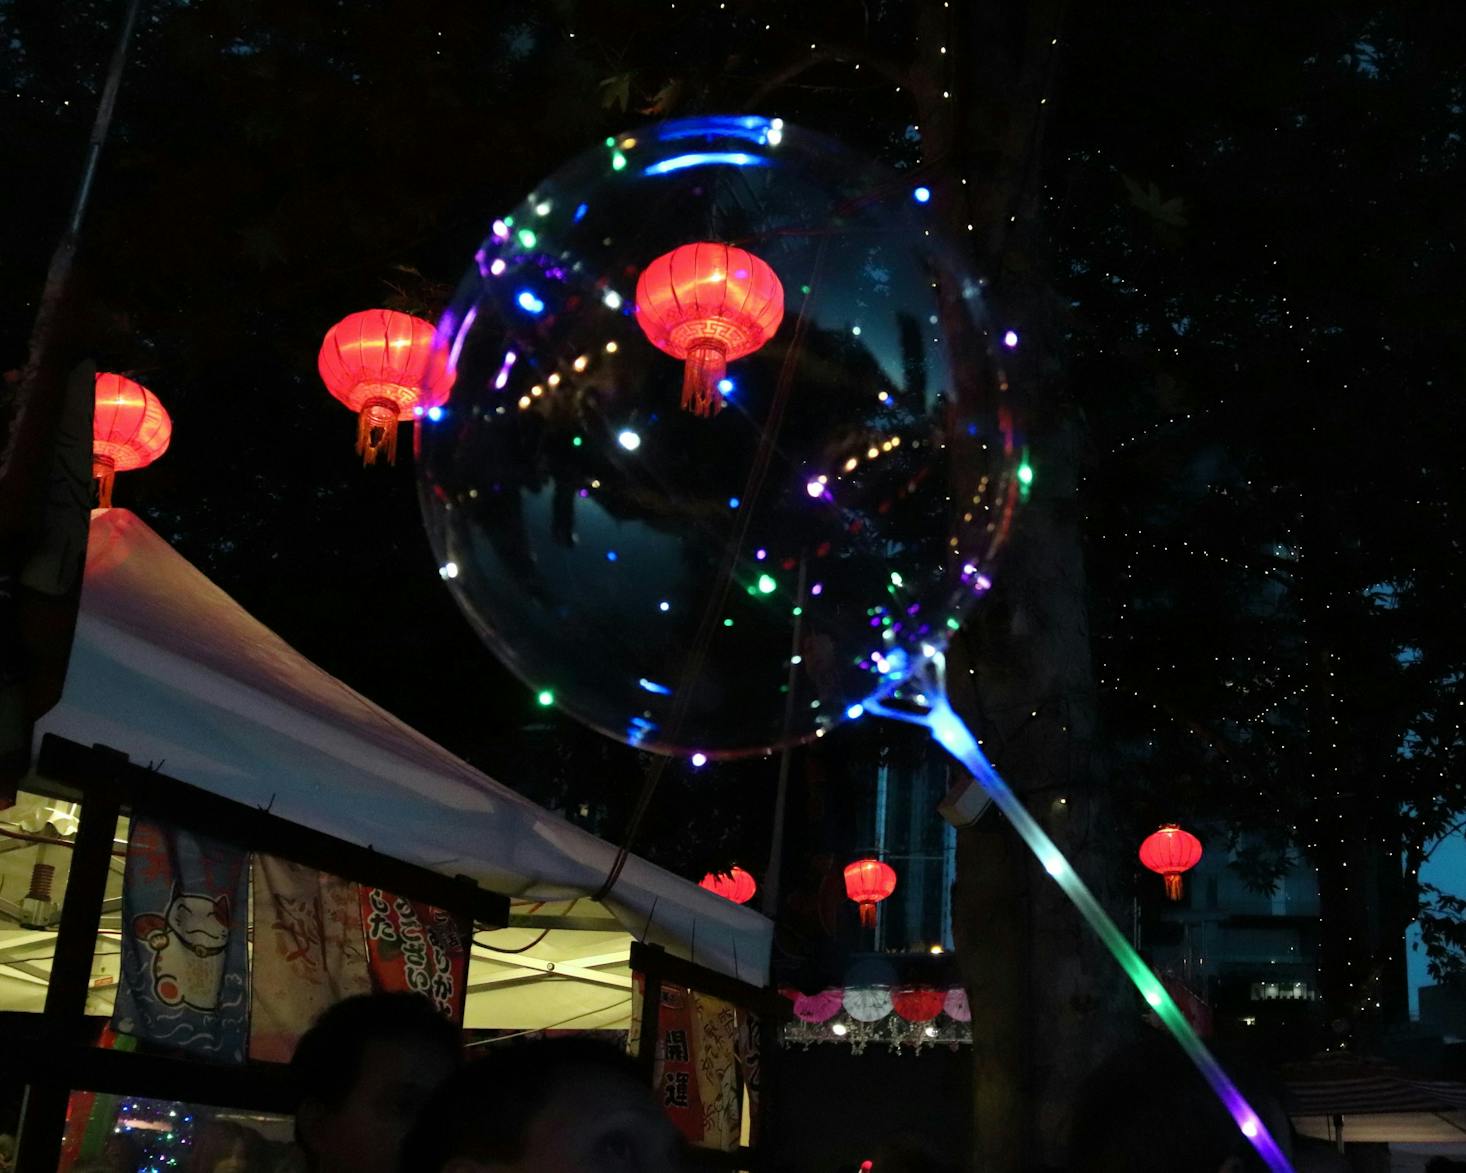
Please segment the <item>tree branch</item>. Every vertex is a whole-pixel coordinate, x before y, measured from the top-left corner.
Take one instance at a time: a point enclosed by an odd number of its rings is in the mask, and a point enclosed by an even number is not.
[[[745,112],[759,108],[768,96],[812,68],[834,61],[851,61],[868,66],[900,87],[910,90],[912,86],[910,73],[906,68],[893,60],[856,46],[840,45],[828,45],[793,60],[762,83],[744,105]]]

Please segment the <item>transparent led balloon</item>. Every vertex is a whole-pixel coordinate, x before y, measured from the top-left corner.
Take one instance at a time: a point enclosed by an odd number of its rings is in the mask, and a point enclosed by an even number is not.
[[[969,607],[987,590],[1019,496],[1020,448],[1000,359],[1005,341],[985,317],[981,287],[937,229],[934,210],[912,183],[824,138],[766,118],[730,117],[669,122],[611,138],[558,171],[493,224],[438,331],[456,382],[439,418],[420,422],[417,448],[424,513],[445,581],[479,632],[539,698],[624,741],[656,751],[722,756],[761,751],[817,736],[888,693],[943,647]]]

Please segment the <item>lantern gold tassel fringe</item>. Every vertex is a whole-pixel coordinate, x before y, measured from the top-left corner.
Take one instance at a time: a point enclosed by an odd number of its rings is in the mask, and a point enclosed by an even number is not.
[[[875,929],[877,918],[877,904],[870,902],[864,902],[859,905],[860,922],[863,928]]]
[[[395,455],[399,418],[398,406],[395,401],[383,398],[374,398],[365,402],[359,412],[356,451],[363,456],[363,466],[375,464],[380,456],[385,455],[388,464],[395,464]]]
[[[1183,889],[1183,879],[1181,875],[1176,873],[1171,873],[1164,876],[1165,893],[1169,901],[1176,902],[1181,901]]]
[[[93,477],[96,482],[96,492],[97,508],[108,509],[112,507],[112,493],[115,475],[114,461],[106,457],[94,455],[93,462]]]
[[[718,413],[724,406],[723,397],[718,385],[726,376],[726,350],[720,342],[704,339],[689,349],[685,362],[681,405],[683,409],[703,417],[709,417]]]

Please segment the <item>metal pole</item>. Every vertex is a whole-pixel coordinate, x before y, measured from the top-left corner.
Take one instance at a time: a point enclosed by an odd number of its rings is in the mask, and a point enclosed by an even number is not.
[[[143,0],[130,0],[111,60],[89,139],[82,175],[65,231],[52,256],[31,336],[27,361],[16,396],[9,436],[0,457],[0,478],[9,469],[20,441],[34,426],[28,429],[26,418],[41,374],[47,367],[58,314],[68,288],[80,231],[88,205],[102,149],[109,131],[132,38]]]
[[[765,915],[771,918],[777,918],[785,824],[785,813],[792,749],[787,745],[780,751],[769,862],[765,870],[760,907]],[[803,554],[800,560],[795,597],[797,611],[793,624],[783,729],[786,737],[793,723],[797,681],[801,662],[803,607],[806,600],[807,554]]]

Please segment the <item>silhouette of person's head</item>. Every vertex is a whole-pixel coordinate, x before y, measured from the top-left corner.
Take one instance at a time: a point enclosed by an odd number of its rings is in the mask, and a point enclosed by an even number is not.
[[[572,1037],[490,1047],[489,1054],[469,1064],[437,1091],[402,1148],[403,1173],[622,1173],[680,1173],[685,1167],[683,1138],[656,1103],[634,1063],[622,1051],[600,1042]]]
[[[290,1066],[300,1095],[296,1118],[296,1138],[315,1173],[389,1173],[396,1169],[402,1140],[431,1094],[461,1063],[461,1041],[459,1029],[445,1019],[426,998],[408,992],[354,996],[329,1008],[299,1041]]]

